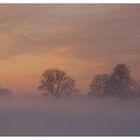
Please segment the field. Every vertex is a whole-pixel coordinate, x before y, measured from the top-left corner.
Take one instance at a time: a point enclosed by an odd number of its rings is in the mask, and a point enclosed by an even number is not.
[[[32,96],[26,97],[0,97],[0,136],[10,136],[17,135],[15,136],[21,135],[20,136],[24,135],[29,136],[75,136],[82,136],[113,135],[140,135],[140,120],[139,122],[140,114],[140,104],[139,100],[135,100],[127,101],[123,102],[123,103],[116,100],[110,99],[100,99],[85,97],[83,96],[81,97],[61,99],[59,100],[53,101],[47,98],[37,97]]]

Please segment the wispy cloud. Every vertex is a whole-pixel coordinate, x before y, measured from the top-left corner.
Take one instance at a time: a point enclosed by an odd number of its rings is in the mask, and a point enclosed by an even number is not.
[[[11,69],[13,75],[17,71],[18,75],[32,75],[32,67],[37,68],[33,75],[39,75],[42,70],[46,68],[55,66],[66,70],[75,77],[80,80],[80,85],[86,85],[90,79],[90,75],[94,75],[98,72],[107,72],[117,63],[128,63],[132,68],[136,77],[140,77],[139,72],[140,67],[137,65],[140,60],[139,54],[140,52],[139,42],[140,38],[140,27],[139,29],[140,20],[139,13],[140,5],[100,5],[96,4],[84,5],[64,5],[57,4],[51,5],[0,5],[0,54],[1,64],[0,68],[4,71],[5,67]]]

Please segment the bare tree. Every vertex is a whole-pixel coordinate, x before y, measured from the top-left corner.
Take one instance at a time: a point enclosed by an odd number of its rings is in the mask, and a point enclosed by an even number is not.
[[[75,85],[75,80],[69,77],[65,72],[66,71],[62,71],[56,68],[52,69],[50,69],[45,71],[42,75],[41,83],[39,87],[40,90],[44,90],[48,93],[47,94],[53,97],[68,96],[70,96],[76,92]]]
[[[96,75],[93,79],[90,85],[90,94],[94,95],[98,95],[101,96],[106,94],[107,92],[107,88],[108,84],[107,86],[109,78],[109,74],[102,74],[100,75]]]

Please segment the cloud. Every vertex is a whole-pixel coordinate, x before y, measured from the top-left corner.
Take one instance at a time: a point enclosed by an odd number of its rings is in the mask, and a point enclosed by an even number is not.
[[[139,5],[126,5],[112,4],[108,5],[100,4],[74,5],[60,4],[26,5],[0,5],[0,22],[1,20],[0,29],[0,46],[1,72],[8,68],[12,71],[7,73],[13,74],[17,73],[23,76],[32,74],[32,68],[36,69],[32,75],[37,75],[46,68],[51,67],[59,67],[69,72],[73,76],[80,80],[80,84],[86,85],[90,79],[92,74],[94,76],[97,72],[101,73],[110,71],[116,63],[126,63],[132,67],[136,77],[140,77],[139,72],[140,66],[138,66],[140,59],[139,55],[140,51],[139,43],[140,37],[140,30]],[[20,69],[24,67],[24,72]]]
[[[105,49],[110,49],[116,51],[117,45],[119,48],[122,44],[126,44],[132,38],[131,43],[135,39],[139,39],[139,16],[137,12],[140,6],[133,5],[129,6],[130,5],[37,5],[39,6],[33,5],[9,5],[7,6],[1,6],[1,12],[6,14],[0,14],[0,18],[2,21],[0,28],[2,31],[1,35],[5,34],[6,37],[15,40],[15,43],[9,45],[11,49],[9,51],[12,55],[20,53],[28,53],[36,51],[36,52],[41,51],[48,48],[64,46],[68,45],[74,45],[74,47],[79,46],[88,48],[92,48],[98,51],[98,48]],[[8,48],[4,45],[3,45],[6,49]],[[130,50],[132,48],[129,46]]]

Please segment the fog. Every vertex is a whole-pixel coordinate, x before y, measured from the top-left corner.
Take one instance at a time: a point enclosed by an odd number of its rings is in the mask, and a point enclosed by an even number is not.
[[[87,96],[78,96],[69,98],[65,98],[57,100],[52,100],[48,98],[39,96],[12,96],[10,97],[0,97],[0,135],[3,136],[101,136],[130,135],[140,135],[140,120],[139,122],[140,114],[140,99],[126,100],[124,102],[120,102],[119,100],[111,98],[98,98]]]

